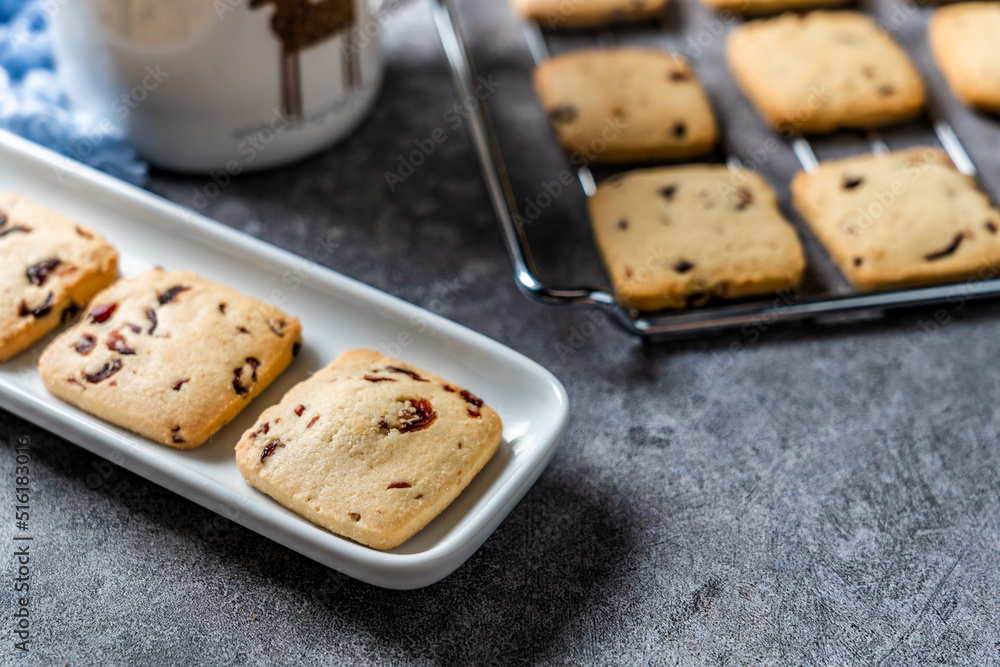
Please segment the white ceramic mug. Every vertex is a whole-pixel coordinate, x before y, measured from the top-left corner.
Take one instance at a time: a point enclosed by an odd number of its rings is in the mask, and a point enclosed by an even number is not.
[[[52,15],[54,46],[60,76],[72,101],[98,118],[106,118],[122,131],[143,157],[160,166],[183,171],[238,173],[282,164],[327,147],[350,132],[372,107],[383,77],[383,60],[379,36],[383,17],[370,0],[72,0],[59,3]]]

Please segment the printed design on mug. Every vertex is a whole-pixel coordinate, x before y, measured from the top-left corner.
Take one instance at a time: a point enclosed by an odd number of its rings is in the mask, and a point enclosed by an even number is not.
[[[95,7],[110,40],[127,48],[139,47],[147,53],[153,50],[167,50],[180,49],[201,39],[216,23],[220,16],[212,4],[203,0],[173,0],[166,2],[159,0],[95,0]],[[57,0],[58,7],[67,4],[67,0]]]
[[[282,42],[281,71],[281,90],[282,112],[293,119],[304,114],[299,55],[302,49],[321,43],[341,33],[345,33],[346,43],[342,49],[342,65],[346,90],[353,90],[361,81],[359,52],[354,43],[357,17],[353,0],[251,0],[250,6],[255,9],[271,3],[276,7],[271,22],[272,30]]]

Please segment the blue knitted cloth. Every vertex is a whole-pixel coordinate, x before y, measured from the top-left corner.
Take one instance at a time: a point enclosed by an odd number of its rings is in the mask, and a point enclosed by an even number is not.
[[[146,179],[148,167],[119,133],[109,134],[100,130],[101,120],[73,108],[57,79],[49,30],[50,11],[58,11],[58,3],[47,3],[42,0],[0,0],[0,127],[115,176],[136,184],[142,184]]]

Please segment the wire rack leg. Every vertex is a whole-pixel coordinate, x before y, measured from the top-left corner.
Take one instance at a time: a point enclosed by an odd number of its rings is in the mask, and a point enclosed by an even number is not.
[[[888,145],[885,141],[880,131],[872,129],[867,132],[867,138],[871,152],[876,156],[883,156],[890,152],[890,149]]]
[[[542,31],[539,25],[534,21],[524,21],[522,24],[522,29],[530,52],[534,60],[536,65],[550,58],[550,53]]]
[[[816,171],[819,166],[819,162],[813,149],[809,141],[800,135],[792,139],[791,144],[793,150],[800,163],[805,171],[810,173]]]
[[[969,176],[977,176],[977,168],[968,154],[951,125],[946,121],[938,119],[933,122],[933,128],[944,149],[960,172]]]

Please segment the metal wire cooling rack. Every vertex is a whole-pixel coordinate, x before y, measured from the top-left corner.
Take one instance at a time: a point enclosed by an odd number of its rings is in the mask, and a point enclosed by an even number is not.
[[[758,325],[764,321],[769,325],[886,310],[941,305],[957,299],[972,300],[1000,297],[1000,279],[903,289],[873,293],[830,294],[777,300],[772,297],[751,302],[653,314],[643,314],[620,306],[610,288],[595,286],[553,286],[540,280],[494,125],[487,104],[480,104],[469,117],[468,127],[519,290],[529,299],[546,305],[600,308],[625,330],[643,337],[662,339]],[[460,99],[470,99],[474,94],[478,74],[468,40],[460,22],[454,0],[437,0],[433,7],[436,26],[450,66],[454,84]],[[949,123],[937,113],[930,101],[928,116],[935,135],[960,172],[977,178],[977,169]],[[819,163],[811,143],[803,135],[786,138],[805,171],[814,171]],[[528,22],[525,26],[525,38],[536,63],[548,57],[546,39],[536,24]],[[589,198],[596,190],[594,176],[584,165],[577,170],[580,186]],[[879,131],[869,131],[867,140],[870,150],[877,155],[888,151],[888,146]],[[723,141],[727,166],[733,170],[741,169],[742,162]]]

